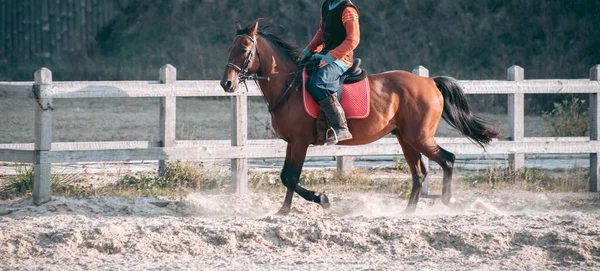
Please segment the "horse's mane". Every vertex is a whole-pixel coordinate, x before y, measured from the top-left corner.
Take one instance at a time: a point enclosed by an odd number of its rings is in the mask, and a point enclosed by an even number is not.
[[[288,56],[295,62],[302,54],[297,45],[285,40],[278,34],[270,33],[265,30],[277,25],[274,25],[269,22],[262,21],[259,25],[258,34],[272,43]],[[237,32],[238,35],[247,33],[254,24],[254,22],[246,27],[239,30]]]

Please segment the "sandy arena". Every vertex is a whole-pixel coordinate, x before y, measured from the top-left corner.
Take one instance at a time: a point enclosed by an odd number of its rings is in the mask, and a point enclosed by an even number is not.
[[[467,209],[464,213],[453,213],[438,200],[422,199],[415,215],[410,216],[401,213],[407,202],[397,196],[378,194],[360,194],[330,195],[333,209],[327,214],[316,205],[295,197],[293,214],[286,217],[274,216],[282,201],[282,195],[251,194],[247,196],[194,194],[178,199],[97,197],[81,199],[56,197],[49,203],[39,207],[32,206],[29,198],[0,204],[0,270],[511,270],[600,270],[600,198],[594,193],[552,194],[516,192],[478,193],[458,194]]]

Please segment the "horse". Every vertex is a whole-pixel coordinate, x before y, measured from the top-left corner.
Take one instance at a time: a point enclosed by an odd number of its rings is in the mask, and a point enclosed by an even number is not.
[[[455,159],[455,155],[437,144],[434,136],[441,118],[475,143],[484,148],[492,139],[498,138],[499,133],[471,111],[468,101],[456,79],[444,76],[431,78],[426,78],[404,71],[395,70],[377,74],[369,74],[367,78],[370,90],[370,114],[364,119],[348,120],[348,126],[353,136],[352,140],[342,141],[338,145],[359,145],[371,143],[391,133],[395,135],[401,147],[412,178],[412,187],[410,197],[405,212],[414,214],[419,199],[423,183],[428,173],[422,159],[422,155],[439,164],[443,171],[443,184],[441,200],[447,206],[453,209],[462,210],[462,204],[452,197],[451,183]],[[305,189],[299,182],[308,147],[317,139],[314,133],[315,120],[304,111],[301,91],[290,91],[301,83],[297,76],[301,71],[299,59],[301,53],[298,47],[275,34],[265,31],[271,24],[259,24],[260,19],[244,28],[237,24],[235,38],[228,50],[228,63],[225,68],[220,83],[225,92],[232,93],[246,80],[251,79],[256,80],[268,105],[274,131],[287,143],[286,154],[280,177],[283,184],[287,189],[283,205],[276,214],[287,215],[290,211],[294,192],[306,200],[320,204],[323,209],[331,208],[329,199],[325,194]]]

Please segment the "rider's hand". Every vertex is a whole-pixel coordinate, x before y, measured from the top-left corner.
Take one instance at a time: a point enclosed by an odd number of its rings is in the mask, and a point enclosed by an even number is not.
[[[297,61],[302,64],[307,61],[310,57],[303,55],[302,55],[298,57]]]
[[[312,57],[312,53],[306,49],[304,49],[301,55],[298,59],[299,64],[300,63],[303,63],[307,61]]]

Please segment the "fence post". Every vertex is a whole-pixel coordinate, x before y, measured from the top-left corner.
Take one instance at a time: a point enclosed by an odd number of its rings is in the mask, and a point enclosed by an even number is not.
[[[247,93],[243,92],[238,95],[231,97],[233,112],[232,116],[233,120],[232,134],[232,138],[231,142],[232,146],[245,146],[247,142]],[[240,194],[244,194],[248,193],[248,161],[244,158],[232,159],[231,168],[232,166],[232,183],[235,193]]]
[[[429,77],[429,70],[424,67],[420,65],[411,71],[413,72],[411,73],[424,77]],[[423,183],[422,190],[422,195],[426,197],[428,194],[429,177],[430,176],[426,175]],[[422,165],[427,169],[429,169],[429,158],[423,155],[421,155],[421,157]]]
[[[349,174],[351,173],[353,169],[354,157],[352,156],[336,156],[337,170],[343,173],[344,174]]]
[[[524,93],[508,94],[508,112],[509,134],[512,141],[522,141],[524,138]],[[514,65],[507,70],[507,81],[524,81],[524,70],[521,66]],[[525,153],[515,153],[513,154],[509,154],[509,166],[515,169],[523,168],[525,163]]]
[[[599,108],[600,104],[600,93],[590,93],[590,106],[589,110],[590,118],[590,140],[598,141],[600,132],[599,130],[600,122],[600,112]],[[590,169],[589,192],[599,192],[600,190],[599,178],[600,172],[599,158],[600,152],[590,153]],[[600,81],[600,65],[596,65],[590,69],[590,80],[595,81]]]
[[[51,163],[41,163],[42,152],[46,152],[51,150],[52,136],[52,112],[53,108],[52,93],[52,72],[46,68],[41,68],[35,72],[34,76],[35,80],[33,90],[36,99],[35,122],[35,126],[34,130],[35,136],[35,148],[36,156],[34,164],[33,203],[36,205],[41,205],[51,200]]]
[[[159,128],[159,137],[162,147],[173,147],[176,139],[176,96],[166,96],[161,98]],[[169,64],[167,64],[160,69],[159,78],[161,84],[176,84],[176,68]],[[165,172],[167,160],[159,160],[159,174],[163,175]]]

